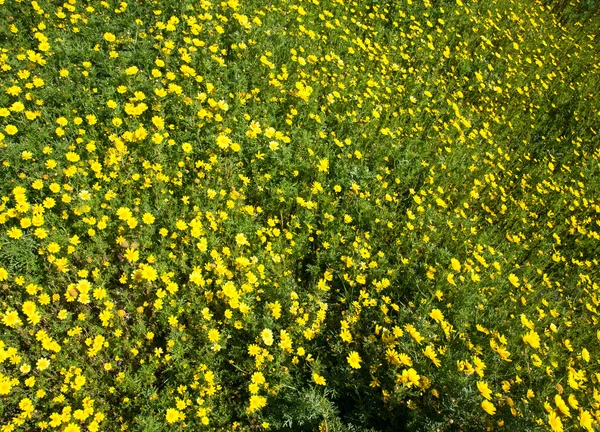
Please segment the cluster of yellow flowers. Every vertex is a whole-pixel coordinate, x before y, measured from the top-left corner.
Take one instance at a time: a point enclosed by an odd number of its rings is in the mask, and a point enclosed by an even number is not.
[[[599,231],[597,122],[600,111],[594,87],[600,73],[600,58],[589,22],[561,22],[550,8],[533,1],[382,2],[298,0],[271,3],[227,1],[129,3],[0,0],[6,22],[0,48],[0,400],[0,431],[59,429],[65,431],[173,428],[250,430],[319,421],[331,414],[313,395],[356,406],[349,395],[368,391],[380,413],[402,412],[396,419],[437,412],[429,424],[457,422],[461,428],[593,429],[600,421],[598,260],[595,254]],[[298,398],[297,414],[275,414]],[[319,408],[325,412],[301,421],[292,417]],[[360,418],[374,419],[375,409]]]

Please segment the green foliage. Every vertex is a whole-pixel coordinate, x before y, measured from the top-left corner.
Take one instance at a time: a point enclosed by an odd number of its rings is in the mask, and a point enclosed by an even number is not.
[[[598,273],[600,151],[598,147],[599,19],[597,1],[324,1],[130,2],[0,0],[0,151],[0,430],[122,431],[257,430],[353,432],[523,430],[594,430],[600,419],[600,373]]]

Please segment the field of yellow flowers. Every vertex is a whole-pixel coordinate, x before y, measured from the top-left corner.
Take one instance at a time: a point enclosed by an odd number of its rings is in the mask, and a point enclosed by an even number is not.
[[[279,0],[273,1],[147,0],[0,0],[0,431],[405,431],[595,431],[600,424],[600,17],[596,0]]]

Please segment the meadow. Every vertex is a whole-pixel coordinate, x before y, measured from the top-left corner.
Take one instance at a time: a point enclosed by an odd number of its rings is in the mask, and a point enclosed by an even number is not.
[[[322,432],[453,431],[595,431],[600,426],[600,144],[600,4],[593,0],[366,0],[191,1],[0,0],[0,431],[318,431]]]

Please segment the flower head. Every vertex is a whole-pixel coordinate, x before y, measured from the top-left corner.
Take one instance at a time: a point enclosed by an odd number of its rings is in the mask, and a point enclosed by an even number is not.
[[[356,351],[353,351],[348,355],[347,360],[350,366],[355,369],[360,369],[360,364],[362,360],[360,356]]]

